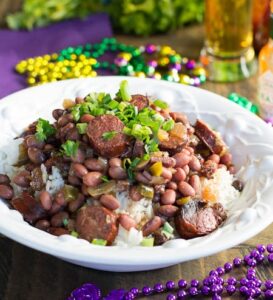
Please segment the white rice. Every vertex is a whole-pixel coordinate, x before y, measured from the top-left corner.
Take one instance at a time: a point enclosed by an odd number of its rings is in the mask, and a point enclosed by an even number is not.
[[[59,169],[57,167],[53,166],[52,169],[52,174],[48,175],[48,174],[44,165],[41,165],[41,169],[43,174],[43,179],[45,183],[46,187],[46,191],[47,191],[52,195],[59,191],[64,185],[65,183],[63,179]]]
[[[132,228],[128,231],[125,229],[120,225],[119,224],[118,233],[118,234],[115,240],[114,244],[120,246],[124,247],[128,246],[131,247],[140,245],[143,239],[142,231],[138,231],[137,229],[133,228]]]
[[[233,187],[232,184],[235,179],[233,175],[229,173],[226,169],[222,168],[219,168],[214,174],[212,178],[213,179],[208,179],[204,178],[201,180],[202,194],[206,191],[204,190],[209,190],[213,195],[217,202],[219,202],[223,205],[225,209],[229,209],[232,204],[235,200],[239,198],[240,192]],[[213,199],[212,200],[212,202],[215,202]]]

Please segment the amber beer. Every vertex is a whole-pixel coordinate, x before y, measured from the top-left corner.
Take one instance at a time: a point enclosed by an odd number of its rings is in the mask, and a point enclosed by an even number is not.
[[[206,14],[205,18],[206,36],[205,47],[210,55],[226,58],[240,56],[250,48],[252,44],[252,22],[251,18],[252,8],[252,0],[206,0]]]

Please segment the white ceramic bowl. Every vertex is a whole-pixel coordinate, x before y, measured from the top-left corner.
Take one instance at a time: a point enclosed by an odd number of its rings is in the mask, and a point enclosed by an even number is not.
[[[186,112],[192,122],[198,117],[205,120],[214,128],[221,132],[233,155],[236,166],[239,171],[238,175],[246,184],[244,191],[238,200],[229,207],[229,217],[223,226],[207,236],[189,240],[179,239],[167,242],[162,246],[150,248],[142,247],[123,248],[115,246],[111,247],[104,247],[92,245],[86,241],[69,236],[56,237],[35,228],[26,223],[19,212],[9,209],[5,203],[0,199],[0,233],[18,242],[35,249],[52,255],[75,264],[98,269],[113,271],[134,271],[154,269],[172,265],[177,263],[210,255],[238,244],[260,232],[273,221],[273,129],[253,114],[234,104],[222,97],[204,90],[178,84],[149,79],[125,78],[129,81],[130,93],[141,93],[155,96],[169,103],[173,111],[181,111]],[[51,119],[51,111],[55,108],[60,107],[64,98],[72,98],[76,96],[84,96],[92,91],[104,91],[115,94],[123,77],[97,77],[99,78],[69,80],[26,89],[11,95],[0,101],[0,173],[4,171],[10,159],[15,161],[16,151],[12,143],[12,139],[19,134],[30,123],[39,117]]]

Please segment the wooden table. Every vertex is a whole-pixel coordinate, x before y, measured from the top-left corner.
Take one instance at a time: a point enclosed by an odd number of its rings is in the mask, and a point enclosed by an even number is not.
[[[151,284],[184,278],[188,280],[194,278],[204,278],[207,273],[212,269],[221,265],[233,257],[245,255],[249,250],[257,244],[262,243],[266,244],[272,241],[273,224],[258,235],[242,244],[213,256],[179,264],[168,268],[148,272],[128,273],[113,273],[94,270],[81,267],[70,264],[48,255],[33,250],[23,246],[5,237],[0,237],[0,300],[64,300],[68,295],[70,291],[86,282],[93,282],[100,286],[105,293],[112,289],[121,288],[129,288],[133,286],[141,287],[147,284]],[[161,35],[153,37],[145,38],[122,36],[117,36],[120,41],[136,45],[140,45],[149,42],[159,44],[167,44],[172,46],[185,56],[189,56],[197,58],[202,45],[203,37],[203,30],[201,26],[194,26],[166,35]],[[255,101],[256,97],[256,77],[233,84],[219,84],[208,82],[202,87],[226,96],[231,91],[237,92]],[[262,279],[273,277],[273,272],[267,267],[261,267],[258,273]],[[159,296],[151,299],[164,299]]]

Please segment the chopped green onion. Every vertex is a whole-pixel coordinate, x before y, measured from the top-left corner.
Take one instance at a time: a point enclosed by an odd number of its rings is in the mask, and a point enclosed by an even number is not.
[[[118,110],[122,112],[126,107],[127,105],[128,107],[128,103],[126,102],[120,102],[118,106]]]
[[[130,158],[125,158],[124,160],[123,158],[122,165],[124,169],[128,169],[130,167],[131,163],[132,163]]]
[[[150,159],[150,155],[146,153],[146,154],[143,155],[142,160],[147,161]]]
[[[106,246],[107,242],[106,240],[102,239],[93,239],[91,243],[95,245]]]
[[[64,219],[63,220],[63,225],[66,227],[68,224],[68,219],[66,218]]]
[[[152,237],[148,238],[143,238],[142,243],[141,241],[141,246],[148,247],[153,247],[154,245],[154,238]]]
[[[153,103],[154,105],[162,109],[164,109],[168,108],[168,104],[165,102],[161,100],[155,100]]]
[[[131,163],[127,169],[127,172],[129,180],[133,181],[135,176],[134,175],[134,170],[137,165],[138,165],[141,160],[141,159],[137,157],[137,158],[134,159]]]
[[[128,92],[128,82],[127,80],[123,80],[120,84],[120,90],[119,90],[122,101],[130,101],[131,99],[131,97],[129,93]]]
[[[71,157],[75,157],[75,156],[77,153],[79,147],[79,143],[77,140],[76,142],[71,140],[67,140],[64,144],[61,145],[61,153],[65,155],[66,156]]]
[[[173,119],[170,119],[166,121],[162,124],[162,129],[166,131],[171,131],[169,130],[173,129],[175,123]]]
[[[108,104],[112,99],[110,95],[111,94],[107,94],[102,98],[101,102],[104,104]]]
[[[73,117],[74,120],[77,121],[79,120],[83,113],[82,112],[82,105],[80,104],[78,104],[74,106],[71,109],[71,113]]]
[[[104,182],[109,182],[110,181],[108,177],[109,176],[104,175],[102,177],[101,175],[101,180]]]
[[[107,131],[109,132],[105,132],[102,134],[102,138],[106,140],[110,140],[119,132],[115,131]]]
[[[153,140],[148,141],[145,145],[144,147],[146,152],[148,153],[157,152],[159,150],[158,145],[158,143],[154,140],[156,139],[151,139]]]
[[[112,101],[108,102],[106,106],[111,109],[114,109],[118,107],[119,106],[119,102],[115,100],[110,100]]]
[[[77,128],[79,133],[81,134],[85,134],[87,129],[88,125],[87,123],[77,123],[76,125],[76,129]]]
[[[79,236],[78,232],[74,231],[73,230],[70,234],[70,235],[75,237],[78,238]]]
[[[131,135],[136,138],[140,140],[145,141],[150,139],[150,135],[153,133],[151,129],[147,126],[143,126],[139,124],[134,124],[132,129],[131,131]]]
[[[35,135],[38,141],[45,141],[49,136],[53,135],[56,131],[56,129],[49,123],[50,122],[41,118],[39,118],[36,127],[36,133]]]
[[[171,234],[172,234],[174,230],[172,226],[167,222],[165,222],[163,228],[163,230],[170,233]]]

